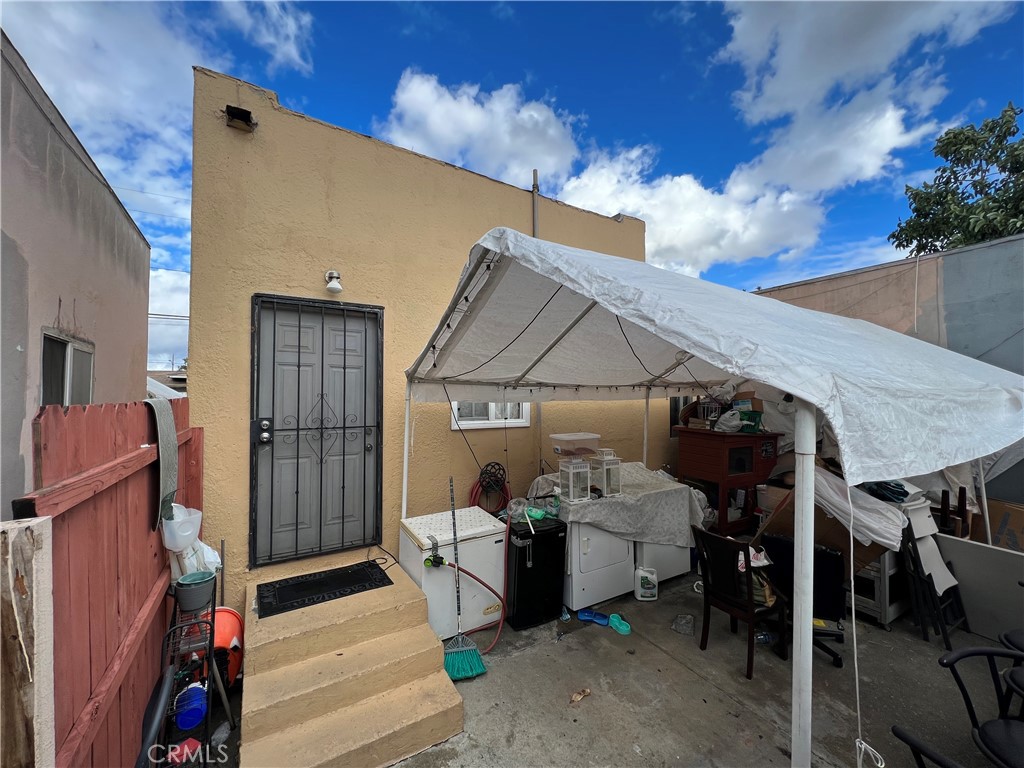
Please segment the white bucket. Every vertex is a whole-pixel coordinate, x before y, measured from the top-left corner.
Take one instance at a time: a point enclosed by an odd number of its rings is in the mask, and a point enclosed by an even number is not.
[[[634,594],[636,599],[642,601],[653,601],[657,599],[658,587],[657,574],[656,569],[640,566],[635,569],[634,584]]]
[[[194,543],[198,539],[202,521],[202,514],[200,510],[185,507],[174,503],[172,507],[174,519],[170,520],[166,519],[161,519],[161,532],[165,548],[173,552],[182,552]]]

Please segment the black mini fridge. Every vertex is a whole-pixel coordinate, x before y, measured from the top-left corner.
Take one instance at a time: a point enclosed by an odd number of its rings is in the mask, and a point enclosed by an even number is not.
[[[526,522],[512,522],[507,557],[507,623],[515,630],[523,630],[559,618],[562,610],[563,585],[567,527],[564,521],[556,519],[533,520],[533,533]]]

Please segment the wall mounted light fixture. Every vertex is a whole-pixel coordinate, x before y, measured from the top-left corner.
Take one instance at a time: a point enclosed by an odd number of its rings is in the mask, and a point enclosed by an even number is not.
[[[341,293],[343,289],[340,280],[340,273],[334,270],[329,270],[325,275],[326,288],[328,292],[335,294]]]

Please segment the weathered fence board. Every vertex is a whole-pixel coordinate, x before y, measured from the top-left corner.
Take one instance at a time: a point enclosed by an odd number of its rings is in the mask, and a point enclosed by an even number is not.
[[[152,529],[158,506],[156,430],[149,409],[141,403],[42,408],[33,423],[36,491],[14,502],[17,516],[48,516],[52,518],[54,634],[54,711],[57,766],[133,764],[137,753],[144,709],[159,672],[162,636],[166,628],[168,606],[164,595],[170,577],[159,533]],[[203,430],[189,426],[188,399],[171,401],[178,433],[179,471],[177,502],[202,508]]]

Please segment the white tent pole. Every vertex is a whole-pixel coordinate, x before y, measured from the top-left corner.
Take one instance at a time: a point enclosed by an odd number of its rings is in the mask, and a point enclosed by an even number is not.
[[[648,439],[649,425],[650,403],[650,387],[647,387],[645,395],[644,429],[643,438],[643,463],[646,469],[648,458]]]
[[[401,519],[405,520],[407,516],[408,496],[409,460],[410,444],[410,422],[411,400],[411,390],[412,382],[407,380],[405,400],[405,414],[404,435],[403,458],[402,493]]]
[[[795,422],[795,471],[796,479],[795,496],[794,541],[793,648],[792,684],[791,763],[795,768],[804,768],[811,764],[812,710],[813,605],[814,497],[814,460],[816,451],[815,406],[797,398]]]
[[[982,459],[976,461],[980,488],[981,513],[984,519],[984,524],[987,544],[992,545],[991,525],[988,508],[986,484]]]

